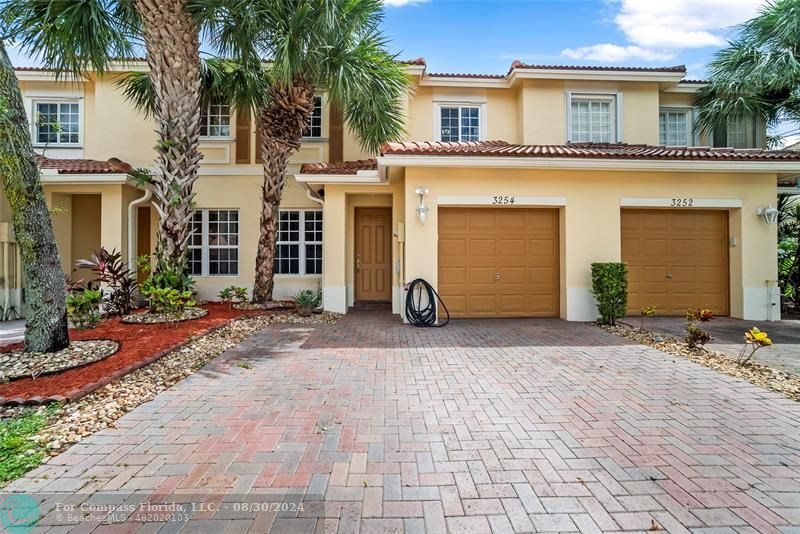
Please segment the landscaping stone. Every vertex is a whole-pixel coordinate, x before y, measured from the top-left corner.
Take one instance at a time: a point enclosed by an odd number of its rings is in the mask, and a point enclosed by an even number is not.
[[[50,374],[95,362],[110,356],[119,350],[119,344],[114,340],[95,340],[72,341],[68,347],[58,352],[50,353],[27,352],[22,349],[0,353],[0,381],[4,382],[15,379],[31,377],[35,378],[42,375]]]
[[[604,330],[639,343],[658,349],[666,353],[685,358],[701,365],[779,393],[794,401],[800,401],[800,376],[796,375],[753,361],[743,364],[738,363],[736,359],[725,353],[699,348],[691,349],[682,339],[660,333],[656,333],[625,325],[612,326],[608,325],[597,325]]]
[[[152,313],[148,312],[131,314],[122,318],[122,323],[141,324],[147,324],[170,323],[180,322],[204,317],[209,314],[206,309],[198,307],[192,307],[184,310],[179,317],[170,316],[169,314],[159,313]]]

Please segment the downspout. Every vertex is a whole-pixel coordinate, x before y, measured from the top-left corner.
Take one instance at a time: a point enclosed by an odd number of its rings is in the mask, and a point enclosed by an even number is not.
[[[136,209],[138,206],[147,202],[152,198],[152,190],[148,188],[145,191],[143,196],[130,202],[128,206],[128,267],[131,273],[135,274],[137,270],[137,257],[136,252],[137,244],[138,216]]]

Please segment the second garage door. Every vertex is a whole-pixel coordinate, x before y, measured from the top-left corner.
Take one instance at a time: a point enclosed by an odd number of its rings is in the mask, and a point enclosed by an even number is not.
[[[622,258],[629,266],[629,313],[638,314],[643,306],[656,306],[658,315],[684,315],[688,308],[709,308],[717,315],[727,315],[729,311],[728,214],[724,211],[700,210],[650,210],[628,209],[622,211]]]
[[[440,294],[453,317],[555,317],[559,315],[558,224],[558,210],[539,208],[441,208],[439,212],[438,285]]]

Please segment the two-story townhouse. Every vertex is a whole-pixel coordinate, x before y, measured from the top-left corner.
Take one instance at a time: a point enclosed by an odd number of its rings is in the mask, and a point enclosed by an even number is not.
[[[709,307],[720,314],[751,319],[778,319],[776,229],[763,209],[775,206],[778,181],[800,174],[800,153],[764,150],[765,126],[744,119],[708,136],[694,133],[694,94],[703,82],[684,80],[684,67],[652,68],[537,66],[515,62],[505,75],[434,74],[421,59],[405,63],[415,88],[407,100],[407,142],[386,144],[377,157],[362,153],[340,118],[330,112],[323,93],[302,147],[290,165],[291,178],[283,198],[276,266],[276,297],[287,297],[302,287],[321,287],[325,309],[342,312],[361,301],[391,301],[394,313],[403,314],[404,285],[419,276],[434,285],[455,317],[553,316],[573,320],[593,320],[596,314],[590,288],[590,264],[599,261],[626,261],[630,269],[630,310],[654,304],[661,314],[683,314],[689,306]],[[56,207],[54,221],[65,268],[97,246],[122,249],[128,258],[151,250],[156,219],[147,194],[126,180],[125,169],[152,164],[153,125],[126,103],[112,76],[57,83],[46,70],[19,70],[20,82],[30,110],[33,140],[45,150],[43,178],[49,202]],[[213,298],[221,286],[252,286],[260,204],[261,170],[256,152],[257,140],[252,119],[220,102],[204,111],[205,124],[189,267],[202,297]],[[41,127],[48,113],[61,125],[55,133]]]

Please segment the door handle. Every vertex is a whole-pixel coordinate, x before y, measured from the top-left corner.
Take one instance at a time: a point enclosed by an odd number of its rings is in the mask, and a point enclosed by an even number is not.
[[[356,255],[355,262],[355,268],[357,272],[360,271],[360,256],[358,255]]]
[[[666,274],[666,278],[668,279],[672,279],[673,277],[673,276],[672,272],[667,272]]]
[[[501,279],[501,275],[500,272],[496,272],[495,275],[494,279],[495,281],[499,281]]]

